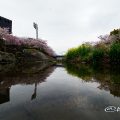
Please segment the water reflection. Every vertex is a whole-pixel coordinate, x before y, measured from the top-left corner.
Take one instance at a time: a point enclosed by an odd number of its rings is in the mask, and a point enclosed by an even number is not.
[[[119,69],[106,69],[102,67],[101,68],[97,67],[94,67],[82,64],[83,65],[76,65],[70,64],[66,64],[66,69],[68,72],[70,74],[74,76],[76,76],[82,79],[83,81],[88,82],[98,82],[99,84],[98,88],[102,90],[110,91],[111,94],[115,96],[120,97],[120,71]]]
[[[92,69],[87,66],[79,66],[76,68],[75,66],[68,68],[70,66],[66,66],[66,69],[65,69],[63,65],[51,66],[43,64],[44,65],[40,64],[36,63],[38,64],[25,65],[17,67],[18,68],[13,67],[14,69],[10,68],[14,71],[9,71],[0,74],[0,113],[0,120],[78,120],[82,119],[83,120],[99,120],[103,119],[104,120],[108,119],[111,120],[119,120],[120,116],[120,112],[116,112],[112,114],[104,111],[105,108],[110,105],[118,107],[120,103],[120,97],[113,97],[118,95],[118,80],[117,72],[115,78],[113,74],[109,75],[107,70],[101,71]],[[67,69],[70,74],[68,74],[66,70]],[[105,76],[102,72],[107,74]],[[107,77],[111,75],[111,78]],[[113,79],[112,81],[109,79]]]
[[[51,65],[43,62],[44,63],[35,63],[23,65],[20,68],[19,64],[16,68],[13,64],[9,64],[5,65],[7,64],[4,65],[4,64],[0,66],[2,71],[0,73],[0,104],[10,101],[10,90],[11,86],[20,84],[27,85],[33,85],[34,83],[34,90],[31,97],[31,100],[35,99],[37,94],[37,84],[42,83],[40,82],[45,82],[46,78],[54,71],[55,67],[56,66],[52,66],[51,68]],[[5,69],[7,70],[4,70]]]

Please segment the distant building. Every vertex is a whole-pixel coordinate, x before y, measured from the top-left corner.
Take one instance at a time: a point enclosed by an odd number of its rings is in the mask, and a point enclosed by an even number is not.
[[[3,28],[8,28],[10,35],[12,32],[12,21],[6,18],[0,16],[0,27]]]

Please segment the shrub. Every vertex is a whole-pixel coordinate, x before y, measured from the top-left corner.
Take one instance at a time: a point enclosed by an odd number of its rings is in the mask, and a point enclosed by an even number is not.
[[[120,63],[120,43],[113,43],[110,48],[110,53],[109,51],[110,59],[111,63],[117,64]]]
[[[111,34],[109,35],[115,35],[119,34],[119,29],[115,29],[109,33]]]
[[[50,56],[55,56],[56,55],[54,51],[53,52],[52,48],[47,45],[46,41],[45,41],[41,39],[27,38],[25,38],[14,36],[10,34],[9,35],[6,29],[2,29],[0,26],[0,39],[4,40],[5,44],[5,45],[14,46],[24,47],[29,48],[33,48],[44,51],[44,53],[45,53]]]
[[[120,29],[114,29],[111,33],[110,31],[110,35],[100,36],[100,41],[95,43],[96,44],[92,45],[88,43],[83,44],[80,46],[76,48],[73,48],[69,50],[68,51],[66,55],[67,61],[71,61],[71,60],[75,62],[89,62],[89,63],[93,62],[95,66],[96,65],[101,64],[99,65],[103,65],[107,64],[109,68],[110,63],[109,65],[110,62],[115,64],[119,64],[120,62]]]
[[[73,48],[69,49],[65,56],[67,60],[72,60],[76,58],[77,57],[78,57],[77,49],[76,48]]]
[[[103,58],[105,54],[104,49],[99,48],[95,48],[93,52],[93,58],[92,56],[93,62],[94,64],[98,64],[102,63]]]
[[[66,60],[71,61],[71,60],[84,61],[88,61],[90,59],[92,51],[92,46],[88,44],[82,44],[82,45],[76,48],[69,49],[67,53],[66,54]]]

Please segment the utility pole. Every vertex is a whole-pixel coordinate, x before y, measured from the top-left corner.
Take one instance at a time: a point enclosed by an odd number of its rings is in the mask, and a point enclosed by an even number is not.
[[[38,24],[34,22],[33,23],[33,27],[35,28],[36,32],[36,39],[38,39]]]

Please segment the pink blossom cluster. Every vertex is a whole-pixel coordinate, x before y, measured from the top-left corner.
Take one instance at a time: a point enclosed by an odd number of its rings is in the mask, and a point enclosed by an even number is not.
[[[6,28],[1,28],[0,26],[0,38],[1,38],[6,34],[8,34],[8,29]]]
[[[119,33],[114,35],[115,34],[109,35],[111,34],[101,35],[98,37],[101,41],[102,42],[106,44],[109,44],[116,41],[120,40],[120,30],[119,28]]]
[[[52,48],[48,46],[46,41],[45,41],[41,39],[27,38],[19,37],[11,35],[13,34],[8,34],[8,31],[5,29],[0,28],[0,39],[4,40],[6,45],[15,45],[22,46],[22,45],[32,48],[34,48],[42,50],[47,54],[50,56],[55,56],[55,52],[51,49]]]

